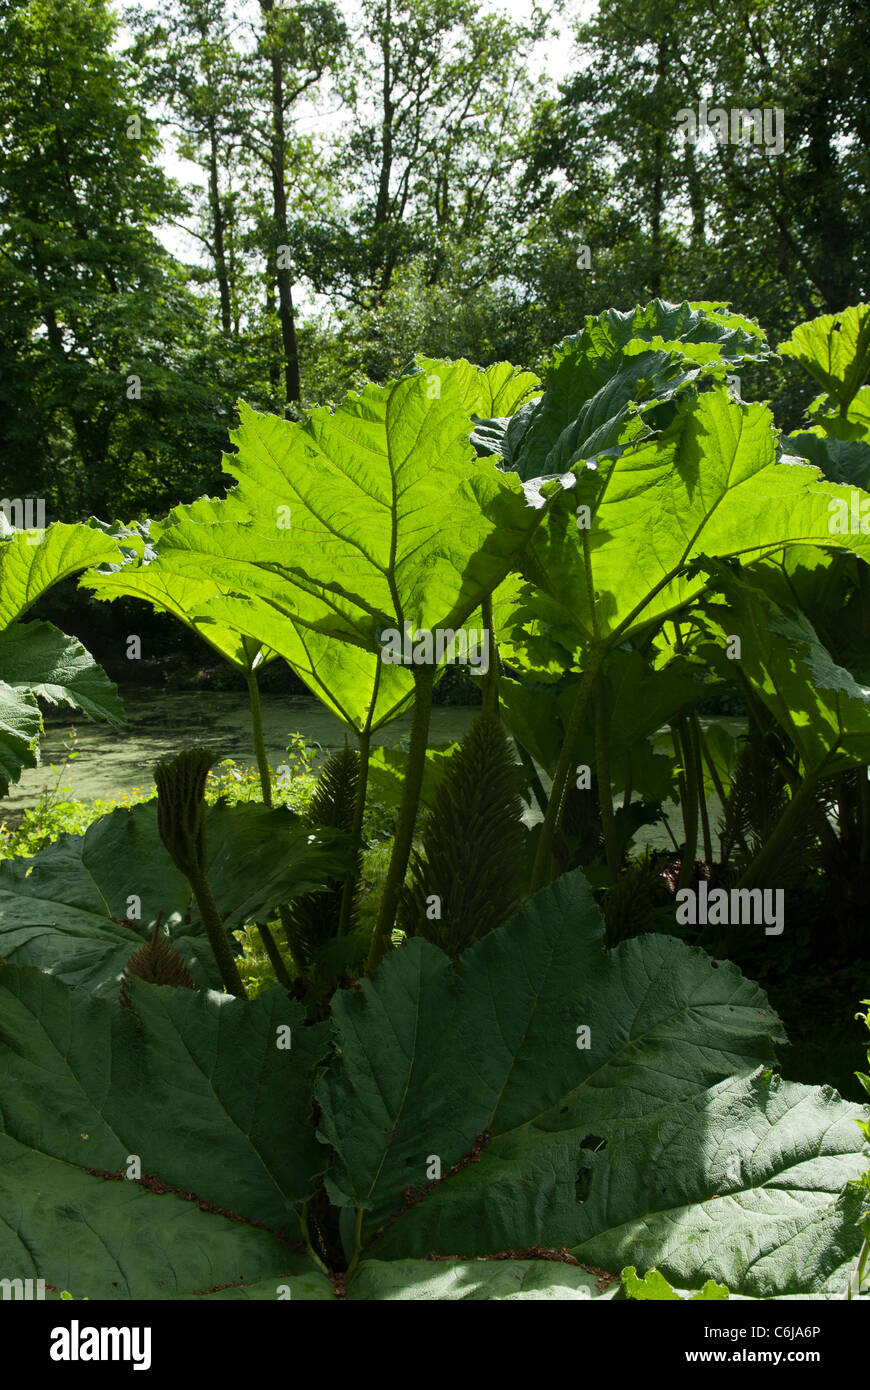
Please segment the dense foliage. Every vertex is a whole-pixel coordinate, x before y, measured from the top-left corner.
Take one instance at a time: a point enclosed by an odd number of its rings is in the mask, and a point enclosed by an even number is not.
[[[504,358],[531,364],[593,310],[655,298],[724,300],[757,317],[774,342],[795,322],[857,302],[868,291],[866,8],[862,1],[736,0],[720,15],[693,0],[602,0],[592,19],[576,6],[480,6],[473,0],[364,0],[350,12],[329,0],[161,0],[143,7],[121,0],[3,0],[0,23],[0,495],[44,497],[52,518],[144,517],[219,488],[221,450],[237,396],[279,414],[339,400],[355,384],[393,379],[416,351],[488,364]],[[701,104],[785,114],[781,149],[756,138],[684,140],[676,118]],[[797,369],[774,375],[761,363],[748,373],[759,397],[773,397],[777,423],[794,430],[809,396]],[[546,75],[569,52],[572,61],[558,85]]]
[[[261,802],[206,796],[212,752],[190,747],[158,767],[156,800],[114,811],[27,859],[0,862],[0,1035],[6,1054],[0,1117],[0,1265],[80,1298],[861,1297],[866,1262],[868,1109],[779,1072],[785,1032],[764,991],[734,964],[749,952],[781,973],[809,933],[833,945],[863,923],[854,883],[870,856],[870,704],[864,600],[868,573],[870,307],[862,305],[801,325],[782,347],[822,386],[802,431],[781,436],[766,405],[743,400],[735,374],[774,356],[758,325],[717,303],[653,301],[628,313],[603,312],[548,354],[542,379],[503,363],[484,368],[419,356],[403,375],[294,422],[241,405],[226,497],[203,497],[145,525],[3,530],[0,737],[7,784],[37,757],[41,698],[76,705],[92,717],[120,717],[115,690],[75,640],[24,616],[48,586],[74,571],[100,601],[143,600],[198,632],[248,683]],[[348,748],[332,759],[304,812],[275,803],[257,692],[260,669],[283,660],[346,725]],[[483,711],[459,749],[428,747],[433,685],[456,659],[481,683]],[[365,828],[372,801],[395,797],[395,816],[375,917],[363,909]],[[248,997],[235,930],[256,928],[277,983]],[[637,834],[672,802],[673,856],[637,855]],[[698,710],[725,687],[741,691],[742,729],[709,724]],[[410,709],[408,748],[375,753],[371,735]]]

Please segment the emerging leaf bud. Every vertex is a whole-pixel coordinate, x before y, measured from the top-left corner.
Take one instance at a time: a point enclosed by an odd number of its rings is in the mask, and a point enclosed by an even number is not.
[[[175,866],[186,876],[204,874],[206,865],[204,790],[208,772],[218,759],[212,750],[199,747],[183,751],[171,759],[158,762],[154,770],[157,793],[157,818],[160,837]]]

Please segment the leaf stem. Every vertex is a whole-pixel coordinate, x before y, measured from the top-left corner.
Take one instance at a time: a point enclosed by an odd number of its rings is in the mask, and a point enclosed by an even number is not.
[[[345,1274],[345,1279],[349,1279],[355,1268],[360,1258],[362,1241],[362,1226],[364,1213],[363,1208],[358,1208],[356,1212],[354,1227],[354,1252]]]
[[[272,795],[271,772],[266,751],[262,718],[262,712],[257,679],[253,671],[248,670],[245,675],[249,696],[254,750],[257,763],[264,804],[270,809],[273,804]]]
[[[370,752],[371,731],[367,728],[358,733],[359,751],[360,756],[358,784],[351,831],[355,841],[361,838],[365,809]],[[344,882],[338,929],[338,936],[343,936],[347,934],[350,924],[354,898],[360,872],[352,870]]]
[[[600,670],[595,677],[595,748],[596,776],[606,861],[611,880],[615,881],[619,867],[619,851],[612,797],[607,726],[604,693],[604,683]]]
[[[292,981],[276,941],[267,923],[257,924],[257,929],[268,957],[279,983],[286,989],[291,989]]]
[[[262,712],[257,679],[253,671],[248,669],[245,674],[249,697],[253,741],[264,805],[271,810],[273,804],[271,771],[266,751],[262,718]],[[258,931],[277,979],[284,988],[291,989],[292,981],[277,944],[268,925],[258,923]],[[286,912],[286,908],[279,908],[279,913]]]
[[[702,733],[697,713],[693,712],[689,720],[689,731],[692,742],[694,765],[698,788],[698,804],[701,822],[705,861],[710,866],[713,862],[713,851],[711,831],[704,778],[702,748]]]
[[[328,1277],[330,1273],[328,1267],[315,1251],[311,1243],[307,1220],[307,1209],[308,1203],[306,1202],[299,1212],[299,1217],[302,1233],[308,1253],[318,1269]]]
[[[699,722],[699,743],[702,756],[706,762],[717,795],[719,799],[721,811],[724,816],[726,810],[728,797],[712,756],[701,731]],[[719,849],[720,859],[724,864],[726,858],[724,834],[720,834],[720,845]]]
[[[433,687],[436,670],[435,666],[419,666],[414,670],[415,700],[413,720],[403,791],[390,862],[365,972],[370,976],[390,948],[399,896],[404,880],[411,848],[424,771],[432,704]]]
[[[492,596],[490,593],[481,603],[481,616],[483,629],[489,633],[488,649],[489,653],[489,664],[482,683],[482,712],[495,718],[500,718],[499,694],[499,685],[501,670],[501,664],[495,637],[493,614]]]
[[[197,868],[190,868],[187,875],[192,887],[218,969],[225,987],[229,993],[242,998],[248,997],[231,950],[227,934],[205,874]]]
[[[685,718],[681,717],[672,724],[672,738],[683,768],[680,780],[683,799],[684,844],[677,887],[687,887],[693,882],[699,823],[698,773],[693,746]]]
[[[536,892],[551,879],[554,837],[560,823],[568,780],[573,763],[575,746],[585,710],[593,689],[597,673],[603,661],[604,648],[597,648],[591,653],[590,660],[582,674],[566,730],[558,763],[554,775],[546,812],[542,826],[532,875],[531,892]]]

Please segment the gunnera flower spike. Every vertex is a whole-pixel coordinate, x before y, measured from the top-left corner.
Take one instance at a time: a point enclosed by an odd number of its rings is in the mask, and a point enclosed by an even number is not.
[[[207,858],[206,850],[204,790],[208,772],[218,759],[211,749],[196,747],[181,752],[173,758],[157,762],[154,770],[157,793],[157,820],[160,837],[173,863],[188,880],[196,900],[223,983],[229,993],[241,997],[247,997],[222,920],[206,877]]]
[[[192,989],[197,988],[181,954],[161,933],[162,908],[157,914],[150,940],[131,955],[121,977],[136,976],[148,982]]]

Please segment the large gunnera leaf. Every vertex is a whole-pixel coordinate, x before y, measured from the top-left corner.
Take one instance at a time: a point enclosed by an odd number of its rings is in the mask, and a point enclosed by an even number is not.
[[[63,703],[81,710],[92,720],[104,718],[117,726],[125,722],[123,708],[116,686],[78,640],[61,632],[49,622],[15,623],[0,633],[0,796],[7,794],[11,782],[17,781],[23,768],[38,765],[38,739],[43,730],[37,699],[54,704]]]
[[[324,1025],[304,1027],[304,1009],[275,989],[247,1002],[221,995],[131,981],[126,1008],[116,999],[99,999],[30,968],[6,966],[0,972],[0,1266],[8,1277],[40,1277],[83,1298],[168,1298],[285,1273],[291,1257],[279,1238],[299,1239],[296,1209],[308,1196],[326,1157],[311,1124],[312,1073],[328,1045]]]
[[[53,585],[90,565],[122,560],[122,554],[116,539],[97,525],[54,523],[40,533],[17,531],[0,535],[0,632],[19,618]],[[136,537],[124,538],[124,546],[142,552],[142,541]]]
[[[8,962],[32,965],[97,994],[117,992],[119,978],[132,953],[142,946],[158,913],[198,986],[221,989],[221,983],[188,881],[173,865],[159,837],[154,801],[129,809],[119,809],[93,823],[83,836],[64,835],[31,860],[13,859],[0,864],[0,955]],[[231,929],[253,920],[265,921],[280,902],[319,889],[347,870],[343,837],[330,830],[313,831],[286,808],[269,809],[256,803],[229,806],[221,801],[205,811],[209,882],[226,926]]]
[[[138,563],[91,570],[80,580],[80,586],[91,590],[98,600],[111,601],[124,597],[134,597],[150,603],[156,611],[167,613],[194,631],[228,662],[244,674],[256,671],[275,658],[276,653],[233,627],[213,620],[203,623],[197,621],[194,615],[203,603],[226,592],[215,580],[207,576],[207,564],[179,572],[161,560],[162,538],[165,532],[169,533],[169,549],[175,513],[171,513],[166,522],[151,522],[150,530],[153,541],[146,556]],[[221,505],[201,498],[191,509],[177,509],[184,515],[194,513],[206,523]],[[232,528],[213,525],[208,532],[210,543],[219,545],[221,538],[232,535]]]
[[[502,455],[504,465],[526,479],[564,472],[580,459],[592,460],[605,451],[620,451],[628,442],[648,436],[658,415],[689,389],[734,371],[744,361],[759,361],[771,356],[758,325],[709,302],[673,304],[657,299],[626,313],[610,309],[598,316],[588,316],[582,332],[556,346],[543,368],[547,387],[540,398],[522,406],[505,425],[500,442],[491,420],[476,442]]]
[[[430,382],[421,373],[350,396],[334,411],[319,409],[302,425],[240,406],[241,428],[231,436],[238,449],[223,465],[237,481],[225,502],[205,502],[177,511],[157,534],[160,568],[215,583],[222,593],[198,603],[192,619],[254,637],[284,657],[319,697],[357,730],[377,728],[407,707],[413,690],[412,668],[383,660],[385,633],[403,634],[406,621],[417,631],[458,631],[511,569],[543,514],[544,499],[539,491],[528,496],[519,480],[476,458],[469,437],[467,364],[458,364]]]
[[[870,305],[859,304],[834,315],[825,315],[798,325],[790,338],[779,345],[778,353],[795,359],[816,379],[844,413],[870,374]]]
[[[552,499],[545,524],[534,534],[522,565],[538,599],[538,619],[553,631],[566,648],[584,646],[622,641],[651,621],[664,619],[702,591],[706,577],[690,564],[702,556],[755,560],[794,544],[842,547],[870,559],[870,536],[832,533],[832,504],[849,507],[852,490],[824,480],[814,467],[777,461],[777,439],[767,407],[737,403],[719,387],[685,405],[676,419],[659,435],[630,446],[615,459],[600,459],[596,468],[576,466],[577,488]],[[517,600],[515,621],[523,623],[527,616],[527,597]]]
[[[493,1143],[482,1153],[503,1152],[500,1178],[471,1220],[446,1253],[480,1253],[567,1241],[564,1220],[573,1214],[576,1141],[623,1115],[637,1120],[734,1073],[773,1059],[773,1039],[783,1034],[761,991],[729,964],[712,967],[709,957],[670,938],[641,936],[605,953],[601,915],[579,870],[538,893],[514,919],[461,956],[455,970],[441,951],[417,939],[405,944],[358,993],[339,992],[332,1006],[343,1062],[327,1074],[321,1086],[322,1133],[337,1148],[338,1160],[328,1182],[334,1201],[364,1207],[370,1234],[401,1207],[405,1187],[425,1185],[430,1155],[440,1159],[442,1172],[469,1157],[478,1135],[490,1131]],[[527,1185],[540,1167],[533,1205],[516,1204],[515,1182]]]
[[[771,1087],[759,1072],[783,1033],[761,990],[732,966],[665,936],[645,935],[603,951],[601,918],[579,871],[543,890],[510,922],[463,955],[454,970],[438,948],[414,939],[386,960],[373,981],[336,997],[332,1008],[342,1060],[328,1069],[320,1086],[321,1132],[337,1152],[327,1184],[333,1202],[363,1208],[363,1249],[378,1259],[421,1258],[432,1252],[459,1257],[568,1245],[581,1260],[618,1274],[624,1266],[657,1267],[684,1287],[700,1287],[712,1272],[694,1252],[719,1240],[729,1289],[750,1288],[760,1251],[766,1260],[763,1277],[810,1291],[858,1253],[854,1203],[838,1194],[862,1166],[856,1108],[801,1086],[788,1091],[791,1119],[778,1149]],[[817,1227],[811,1262],[799,1237],[811,1211]],[[748,1187],[752,1195],[739,1221],[733,1208]],[[686,1227],[684,1259],[676,1259],[679,1223]],[[631,1233],[644,1252],[636,1260]]]
[[[752,573],[755,583],[744,582],[722,565],[710,563],[705,567],[712,576],[713,595],[700,606],[700,620],[716,642],[701,647],[723,675],[737,668],[749,684],[756,698],[764,703],[799,751],[806,775],[830,774],[870,760],[870,689],[834,660],[804,613],[792,607],[781,608],[762,587],[767,577],[763,568]],[[740,643],[739,659],[730,660],[725,651],[736,637]],[[726,602],[717,601],[720,593]]]
[[[618,1124],[604,1149],[579,1155],[584,1181],[577,1234],[571,1252],[583,1262],[615,1269],[630,1262],[644,1269],[655,1267],[681,1287],[698,1287],[709,1277],[739,1293],[761,1298],[809,1292],[844,1297],[860,1247],[861,1196],[847,1186],[867,1164],[857,1120],[867,1109],[841,1100],[835,1091],[787,1082],[766,1069],[748,1077],[735,1077],[639,1125]]]
[[[4,796],[25,767],[37,767],[42,723],[37,697],[53,703],[64,702],[83,711],[91,718],[105,717],[116,723],[123,723],[123,711],[116,688],[82,645],[45,622],[15,623],[52,585],[90,564],[122,559],[122,553],[115,539],[97,526],[54,524],[42,531],[15,531],[0,514],[0,643],[0,796]],[[142,548],[138,537],[128,541],[131,549]]]

